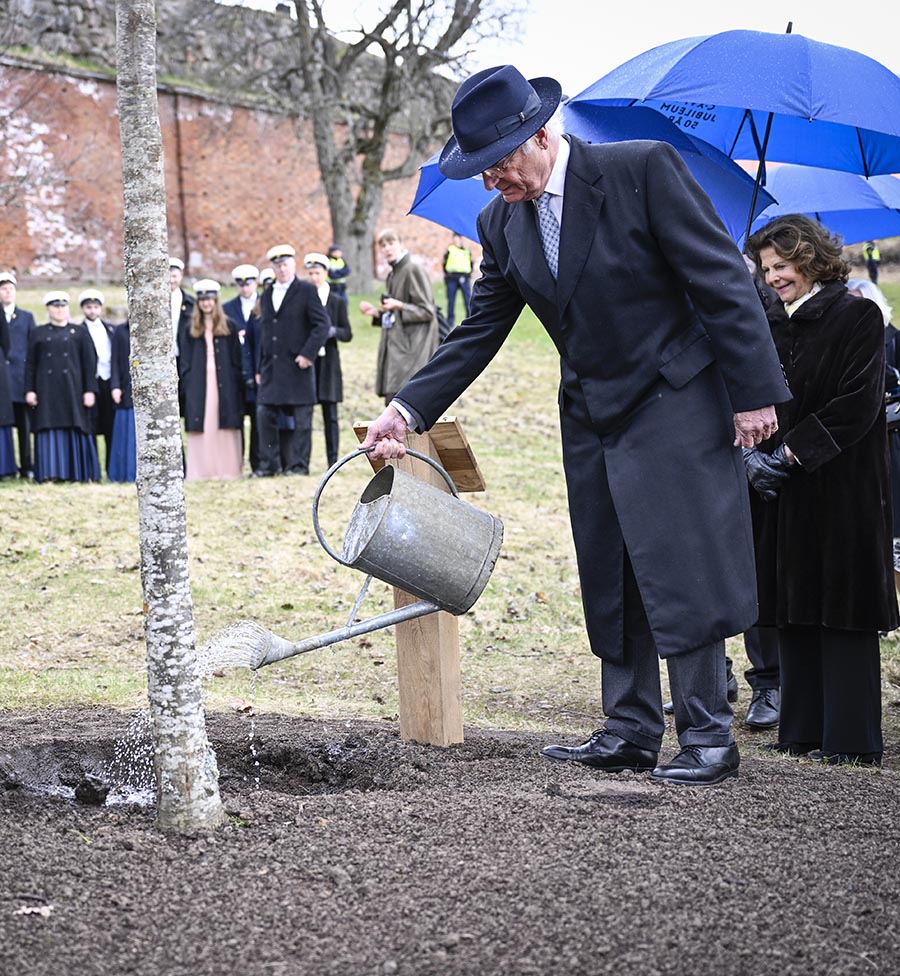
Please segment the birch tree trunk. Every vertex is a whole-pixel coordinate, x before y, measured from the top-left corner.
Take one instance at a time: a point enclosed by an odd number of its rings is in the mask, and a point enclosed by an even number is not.
[[[181,439],[168,278],[166,199],[156,83],[156,0],[117,0],[117,84],[124,187],[124,262],[131,334],[131,358],[137,446],[137,485],[150,711],[155,743],[154,767],[157,786],[157,823],[161,830],[185,833],[216,826],[224,820],[215,755],[207,741],[202,685],[195,648],[187,547]]]

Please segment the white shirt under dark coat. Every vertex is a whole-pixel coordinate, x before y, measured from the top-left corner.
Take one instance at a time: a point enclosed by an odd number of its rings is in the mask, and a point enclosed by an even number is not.
[[[82,321],[91,336],[97,356],[97,376],[104,381],[109,381],[111,373],[111,340],[105,324],[99,319],[91,321],[86,318]]]

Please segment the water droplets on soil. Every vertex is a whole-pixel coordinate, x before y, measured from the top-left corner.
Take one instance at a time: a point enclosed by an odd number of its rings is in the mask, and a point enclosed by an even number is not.
[[[135,714],[124,733],[116,742],[112,758],[104,770],[104,777],[111,786],[105,801],[107,805],[137,804],[143,806],[155,803],[156,793],[153,765],[153,745],[149,712],[145,710]]]

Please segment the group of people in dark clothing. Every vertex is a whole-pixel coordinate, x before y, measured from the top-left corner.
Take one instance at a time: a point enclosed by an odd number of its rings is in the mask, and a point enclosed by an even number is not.
[[[106,474],[111,481],[134,480],[134,442],[130,379],[128,365],[128,325],[116,326],[103,319],[104,294],[93,288],[86,289],[77,297],[82,316],[80,323],[71,319],[69,293],[53,289],[44,295],[47,323],[38,327],[32,314],[16,304],[17,279],[13,271],[0,272],[0,299],[4,308],[0,320],[0,478],[17,475],[38,481],[99,481],[101,474],[97,445],[99,437],[104,440]]]
[[[266,252],[272,267],[261,270],[250,264],[237,265],[231,274],[238,293],[224,305],[219,303],[220,284],[209,278],[196,282],[194,297],[181,290],[181,261],[171,259],[172,319],[179,379],[179,398],[186,428],[186,479],[239,478],[243,468],[244,416],[249,418],[248,456],[252,477],[309,473],[313,411],[317,402],[322,407],[328,464],[336,463],[339,447],[338,405],[344,397],[338,343],[352,339],[345,284],[350,269],[336,244],[327,253],[309,252],[303,259],[303,276],[298,275],[296,250],[290,244],[278,244]]]
[[[304,278],[297,276],[295,250],[285,243],[268,250],[272,267],[261,272],[253,265],[241,264],[231,273],[239,294],[220,305],[220,283],[207,278],[196,281],[193,295],[182,288],[184,266],[180,258],[170,258],[172,332],[179,387],[179,405],[186,432],[185,473],[187,480],[239,477],[243,471],[245,415],[250,418],[249,461],[253,476],[308,473],[313,407],[322,404],[329,465],[338,459],[338,404],[342,399],[342,376],[337,342],[352,339],[346,293],[347,266],[338,247],[304,256]],[[16,274],[5,270],[0,275],[0,477],[19,476],[37,481],[100,481],[98,438],[104,442],[106,475],[110,481],[134,481],[136,464],[133,404],[129,363],[130,323],[114,324],[103,320],[104,295],[89,287],[77,297],[82,321],[72,320],[69,294],[55,289],[43,296],[48,322],[38,326],[32,314],[16,305]]]

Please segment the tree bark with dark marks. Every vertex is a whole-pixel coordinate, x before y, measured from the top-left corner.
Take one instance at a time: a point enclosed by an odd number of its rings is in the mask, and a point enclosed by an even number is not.
[[[224,820],[215,754],[208,743],[202,697],[202,680],[196,655],[187,547],[182,452],[168,278],[166,206],[162,143],[156,89],[156,16],[154,0],[117,0],[117,83],[124,190],[124,251],[126,286],[131,327],[131,360],[137,448],[137,486],[150,712],[155,742],[154,768],[157,786],[157,824],[163,831],[185,833],[216,826]]]

